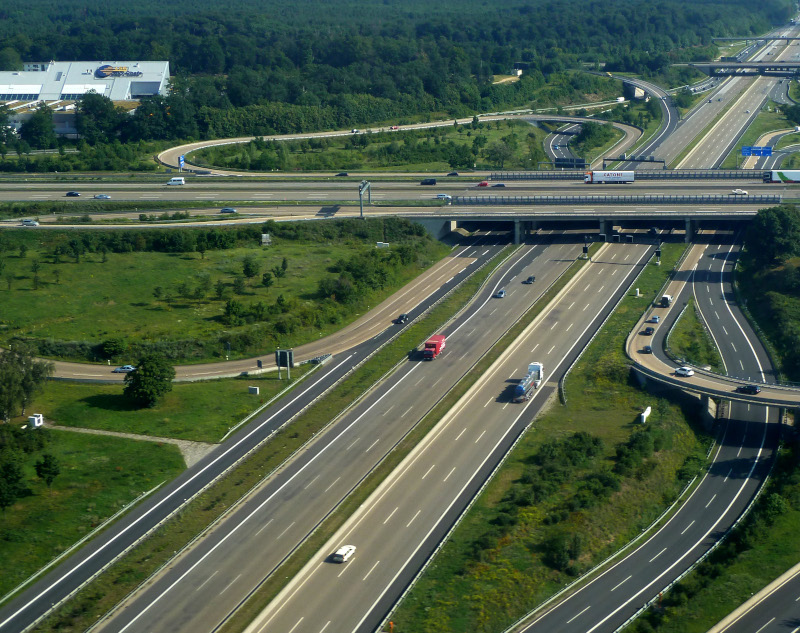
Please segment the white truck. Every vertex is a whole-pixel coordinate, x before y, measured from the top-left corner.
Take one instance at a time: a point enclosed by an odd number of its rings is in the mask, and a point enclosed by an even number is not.
[[[661,298],[660,302],[660,306],[663,307],[670,307],[673,301],[673,296],[668,294],[664,294]]]
[[[586,172],[584,182],[587,184],[622,184],[634,182],[635,176],[635,171],[620,171],[598,170],[594,170]]]

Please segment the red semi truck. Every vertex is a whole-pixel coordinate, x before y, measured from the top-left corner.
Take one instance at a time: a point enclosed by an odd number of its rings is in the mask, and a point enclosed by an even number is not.
[[[445,347],[445,335],[434,335],[426,342],[423,351],[423,356],[425,360],[432,360],[438,356]]]

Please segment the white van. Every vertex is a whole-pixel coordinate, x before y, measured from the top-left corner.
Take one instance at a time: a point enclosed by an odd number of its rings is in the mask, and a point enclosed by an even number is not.
[[[173,177],[165,184],[170,185],[185,185],[185,178],[183,177]]]
[[[34,227],[39,226],[39,222],[33,219],[24,219],[20,221],[22,226]]]
[[[352,545],[346,545],[341,547],[332,555],[331,560],[336,563],[343,563],[348,561],[353,555],[356,550],[356,547]]]

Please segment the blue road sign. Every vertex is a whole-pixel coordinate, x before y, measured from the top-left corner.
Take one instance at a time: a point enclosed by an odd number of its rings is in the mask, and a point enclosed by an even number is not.
[[[185,161],[185,157],[184,155],[180,155],[179,158],[179,165],[181,169],[184,167]]]
[[[749,146],[742,146],[741,151],[741,155],[744,156],[751,156],[752,154],[753,147]]]

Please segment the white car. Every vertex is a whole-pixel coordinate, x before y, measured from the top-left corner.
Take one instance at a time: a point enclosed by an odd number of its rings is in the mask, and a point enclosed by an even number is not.
[[[505,298],[506,294],[506,293],[505,289],[500,289],[495,295],[496,298]]]
[[[34,227],[39,226],[39,222],[35,220],[31,219],[24,219],[20,221],[22,226],[30,227]]]
[[[339,563],[344,563],[348,561],[353,555],[356,550],[356,547],[352,545],[346,545],[339,548],[331,557],[332,562]]]
[[[683,377],[690,377],[694,375],[694,371],[689,367],[683,366],[685,367],[680,367],[675,370],[675,375]]]
[[[741,189],[733,189],[732,191],[732,195],[748,195],[748,191]]]
[[[135,371],[135,367],[131,365],[123,365],[112,370],[112,373],[128,373],[134,371]]]

